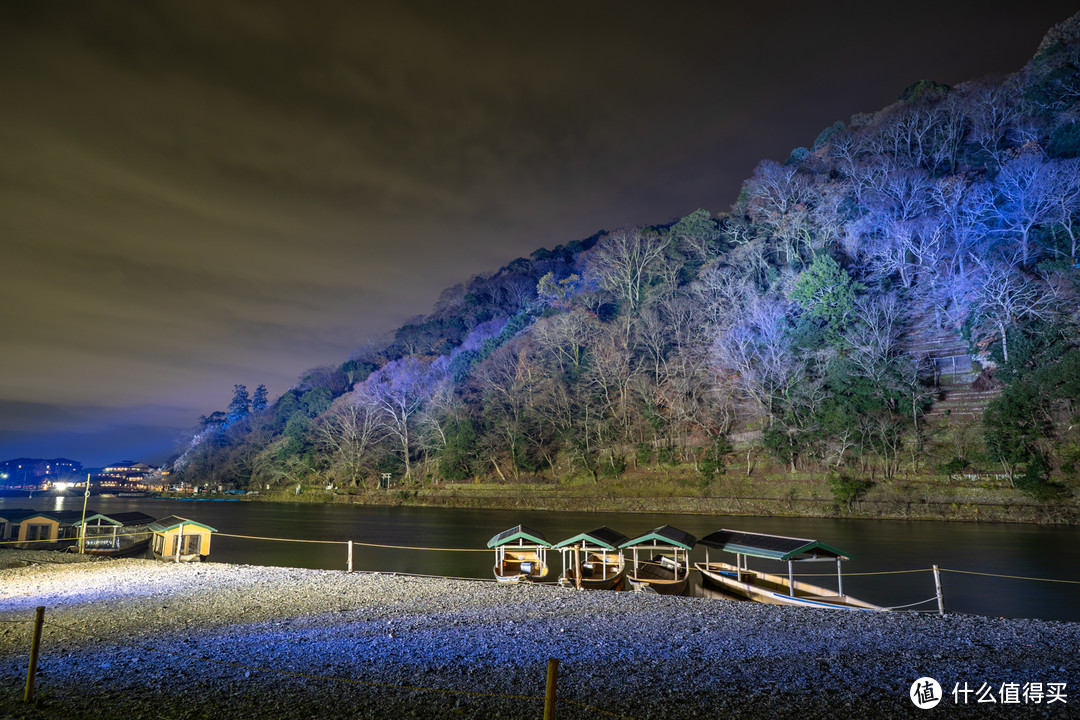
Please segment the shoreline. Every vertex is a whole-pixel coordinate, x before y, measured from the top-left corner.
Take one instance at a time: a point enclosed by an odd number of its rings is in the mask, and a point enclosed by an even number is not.
[[[500,586],[491,582],[421,578],[402,575],[219,564],[170,564],[139,559],[39,564],[0,570],[0,673],[5,689],[0,704],[6,718],[228,717],[232,718],[357,717],[539,718],[547,658],[560,659],[560,717],[612,717],[572,702],[630,718],[758,717],[827,718],[925,717],[907,696],[912,682],[923,676],[937,678],[947,697],[934,712],[937,717],[970,717],[984,706],[956,704],[950,692],[955,684],[1065,683],[1080,688],[1080,658],[1061,649],[1080,646],[1080,623],[905,613],[862,613],[770,606],[712,599],[585,591],[549,586]],[[21,704],[30,632],[27,622],[39,604],[47,607],[35,705]],[[1064,703],[1017,705],[1007,717],[1066,717],[1078,698]]]

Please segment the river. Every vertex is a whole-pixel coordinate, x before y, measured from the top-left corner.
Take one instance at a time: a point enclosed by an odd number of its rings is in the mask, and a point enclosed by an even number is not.
[[[931,566],[941,566],[946,609],[951,612],[1080,622],[1080,527],[1006,524],[969,524],[913,521],[526,511],[170,500],[166,499],[90,497],[90,510],[108,513],[138,510],[158,518],[177,515],[201,522],[229,535],[363,543],[429,548],[460,548],[470,552],[354,547],[354,569],[465,577],[490,578],[494,554],[482,550],[491,536],[520,523],[544,533],[552,543],[605,524],[632,538],[667,523],[700,537],[723,528],[818,539],[848,553],[853,558],[844,564],[844,589],[848,594],[884,606],[906,605],[935,597]],[[211,561],[344,570],[348,554],[345,545],[277,542],[218,536],[212,540]],[[0,508],[31,507],[37,510],[81,510],[83,497],[0,498]],[[785,573],[786,564],[751,560],[751,567]],[[1033,581],[966,573],[1029,577],[1071,582]],[[830,572],[827,564],[814,564],[806,572]],[[817,584],[835,588],[835,576],[817,580]],[[933,601],[915,609],[937,610]],[[703,548],[696,548],[693,559],[703,559]],[[917,573],[869,574],[922,569]]]

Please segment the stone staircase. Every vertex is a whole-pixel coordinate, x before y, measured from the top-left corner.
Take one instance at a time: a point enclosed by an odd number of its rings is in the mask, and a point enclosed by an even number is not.
[[[926,412],[927,417],[949,417],[952,422],[979,422],[989,402],[999,394],[1000,390],[976,390],[972,386],[980,371],[969,353],[967,343],[956,330],[939,328],[930,314],[923,314],[914,321],[904,341],[905,352],[920,362],[922,380],[925,385],[935,389],[932,407]]]

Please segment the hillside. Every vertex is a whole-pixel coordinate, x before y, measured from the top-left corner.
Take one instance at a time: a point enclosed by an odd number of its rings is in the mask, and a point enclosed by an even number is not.
[[[914,82],[888,107],[835,123],[782,163],[762,160],[728,212],[700,211],[656,226],[616,228],[514,261],[443,292],[433,311],[358,350],[339,367],[312,370],[273,404],[238,385],[230,408],[203,417],[174,466],[181,478],[196,484],[267,491],[308,486],[363,496],[387,473],[396,486],[429,493],[461,480],[527,488],[513,497],[523,503],[546,483],[567,488],[582,484],[612,495],[694,496],[821,500],[823,512],[852,511],[877,497],[883,502],[966,502],[993,487],[994,503],[1073,507],[1080,454],[1075,408],[1080,396],[1080,315],[1080,14],[1050,30],[1030,63],[1012,75],[947,86],[930,81]]]

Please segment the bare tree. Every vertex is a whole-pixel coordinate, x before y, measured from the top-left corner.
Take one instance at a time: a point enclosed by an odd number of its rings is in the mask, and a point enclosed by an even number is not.
[[[315,429],[316,438],[320,446],[329,454],[332,464],[337,467],[352,484],[357,484],[369,452],[371,448],[377,440],[377,425],[374,409],[363,401],[354,393],[350,393],[337,399],[328,411],[320,417]]]
[[[576,309],[569,312],[561,313],[538,321],[533,325],[531,335],[538,349],[542,351],[546,359],[550,359],[562,370],[580,367],[584,360],[586,349],[599,332],[599,324],[594,315],[586,310]]]
[[[657,271],[665,257],[665,251],[670,241],[668,237],[636,228],[622,228],[601,239],[588,255],[586,273],[594,279],[597,284],[627,302],[631,314],[636,312],[640,305],[644,286]]]
[[[1048,320],[1057,314],[1056,292],[1053,285],[1044,280],[1040,282],[1012,265],[1000,263],[982,262],[982,283],[977,295],[976,318],[976,340],[986,338],[995,332],[1001,341],[1003,359],[1008,363],[1008,330],[1023,319],[1037,319]]]
[[[446,357],[441,357],[429,363],[412,356],[407,356],[399,360],[388,364],[371,375],[357,390],[359,401],[374,413],[382,430],[394,440],[402,454],[406,470],[404,475],[410,478],[412,469],[411,459],[414,443],[414,427],[417,414],[446,374]]]
[[[761,298],[750,307],[744,320],[719,334],[712,347],[713,360],[720,369],[734,373],[737,387],[771,417],[776,410],[777,401],[786,396],[797,382],[805,377],[806,359],[796,355],[788,333],[789,323],[786,314],[787,306],[780,301]]]
[[[870,295],[861,297],[856,300],[855,316],[857,321],[844,337],[848,360],[853,364],[859,375],[868,379],[877,387],[886,388],[890,382],[889,377],[896,368],[895,364],[902,354],[900,343],[905,323],[905,308],[894,293],[884,295]]]
[[[1033,245],[1031,234],[1036,227],[1055,220],[1058,216],[1063,196],[1067,191],[1053,165],[1049,163],[1038,153],[1026,153],[1003,166],[994,183],[998,195],[983,206],[985,211],[991,217],[999,232],[1015,239],[1021,262],[1026,267],[1041,254],[1039,248]]]

